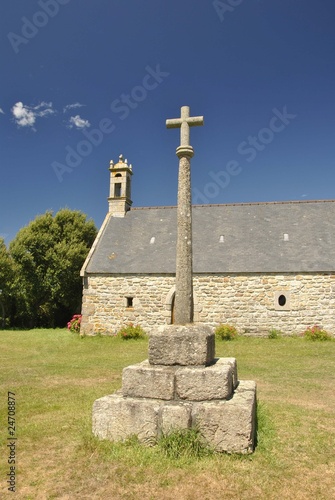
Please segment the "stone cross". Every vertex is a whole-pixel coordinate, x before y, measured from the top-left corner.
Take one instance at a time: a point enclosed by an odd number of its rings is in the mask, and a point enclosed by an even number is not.
[[[192,214],[190,160],[194,154],[193,148],[190,144],[190,127],[203,125],[204,121],[202,116],[194,117],[190,117],[190,110],[188,106],[183,106],[181,109],[181,117],[176,119],[170,119],[166,120],[166,124],[167,128],[180,128],[180,146],[177,148],[176,153],[179,159],[178,194],[177,235],[176,272],[175,316],[175,324],[184,325],[193,322],[193,293],[192,270]]]

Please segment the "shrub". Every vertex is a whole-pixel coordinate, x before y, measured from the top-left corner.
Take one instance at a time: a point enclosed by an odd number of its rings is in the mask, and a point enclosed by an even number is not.
[[[83,315],[78,314],[76,315],[74,315],[71,320],[67,323],[67,328],[72,332],[79,333],[80,331],[80,327],[82,316]]]
[[[317,341],[323,341],[330,340],[333,338],[332,337],[328,332],[324,330],[320,327],[316,325],[312,326],[314,327],[308,327],[302,334],[303,337],[308,340]]]
[[[214,334],[222,340],[232,340],[237,337],[238,333],[236,328],[233,326],[225,324],[220,324],[216,329]]]
[[[271,339],[275,339],[279,338],[282,334],[282,332],[276,329],[271,329],[268,334],[268,338]]]
[[[123,327],[119,330],[118,334],[123,340],[136,339],[134,340],[145,338],[146,334],[145,332],[140,325],[138,325],[134,326],[131,322],[129,325]]]

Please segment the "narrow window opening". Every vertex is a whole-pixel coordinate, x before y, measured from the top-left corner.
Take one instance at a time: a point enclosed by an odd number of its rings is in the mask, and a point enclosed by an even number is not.
[[[114,191],[115,197],[121,197],[121,183],[116,183],[115,186],[115,193]]]
[[[278,299],[278,303],[281,307],[285,306],[286,302],[286,299],[285,294],[284,296],[283,294],[279,296]]]
[[[130,185],[130,176],[127,176],[126,194],[127,198],[131,199],[129,198],[131,198]]]
[[[154,244],[155,242],[155,237],[152,237],[150,240],[150,244]]]
[[[219,241],[220,243],[224,243],[224,235],[221,235]]]
[[[126,307],[129,308],[133,308],[133,297],[126,297],[126,302],[127,300]]]
[[[284,241],[289,241],[289,234],[288,233],[284,233]]]

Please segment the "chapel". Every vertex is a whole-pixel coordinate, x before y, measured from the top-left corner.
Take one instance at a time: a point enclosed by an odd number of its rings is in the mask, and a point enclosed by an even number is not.
[[[221,323],[234,325],[242,335],[267,335],[272,328],[288,335],[298,334],[308,327],[316,324],[335,334],[335,200],[307,201],[198,205],[192,206],[193,262],[193,322],[214,327]],[[121,154],[117,163],[110,162],[110,192],[108,200],[109,210],[81,271],[83,281],[82,334],[115,334],[123,326],[130,323],[141,325],[148,333],[158,325],[174,324],[174,307],[176,267],[177,207],[169,206],[138,208],[132,206],[131,186],[133,170]]]

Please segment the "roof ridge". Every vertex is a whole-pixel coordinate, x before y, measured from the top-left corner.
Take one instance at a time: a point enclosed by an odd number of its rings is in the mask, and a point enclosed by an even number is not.
[[[204,207],[211,207],[234,206],[247,206],[270,205],[276,205],[295,204],[328,203],[334,203],[335,199],[327,199],[323,200],[294,200],[280,201],[258,202],[237,202],[217,204],[195,204],[191,206],[195,208]],[[170,209],[174,209],[178,207],[175,205],[173,206],[159,206],[137,207],[132,207],[130,211],[137,210],[146,210],[163,209],[163,210]]]

